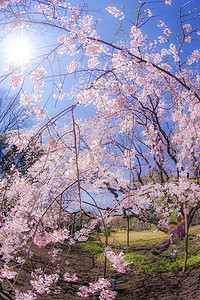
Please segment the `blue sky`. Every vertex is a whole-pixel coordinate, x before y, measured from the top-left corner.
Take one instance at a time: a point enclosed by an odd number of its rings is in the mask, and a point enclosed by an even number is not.
[[[121,22],[106,11],[106,7],[113,6],[121,10],[124,5],[126,20],[125,18],[123,25],[124,31],[129,34],[131,26],[134,24],[136,12],[136,6],[139,1],[133,0],[102,0],[98,1],[94,0],[84,0],[88,5],[89,13],[103,20],[98,25],[97,30],[102,39],[111,42],[117,29],[116,23]],[[151,8],[154,18],[151,19],[142,29],[143,34],[147,34],[149,40],[152,40],[159,35],[163,35],[162,30],[156,26],[160,20],[164,20],[174,32],[180,31],[178,24],[178,11],[179,5],[188,2],[185,0],[172,0],[172,5],[167,5],[163,2],[155,3],[157,1],[151,1],[154,2],[145,8]],[[36,55],[41,48],[44,48],[57,43],[57,37],[47,30],[46,33],[41,36],[40,31],[37,31],[27,26],[27,32],[31,32],[30,36],[33,41]],[[65,99],[62,101],[58,101],[55,108],[55,101],[52,96],[46,107],[51,115],[52,116],[71,104]],[[79,110],[79,115],[86,119],[91,113],[91,107],[89,111],[87,108]],[[71,59],[72,60],[76,58],[70,56],[61,57],[62,66],[68,65]],[[77,82],[72,75],[65,83],[66,88]],[[198,7],[199,0],[194,0],[191,10],[195,7]],[[3,49],[4,49],[1,42],[0,54],[3,58],[5,54]],[[44,94],[44,98],[47,98],[47,93],[51,87],[49,85],[46,92]],[[192,21],[198,26],[199,24],[199,18]],[[9,81],[5,81],[2,86],[5,88]],[[190,52],[191,44],[188,44],[188,49],[185,50]],[[123,38],[127,38],[121,33],[118,34]],[[158,15],[158,11],[163,11],[162,15]],[[199,40],[194,42],[197,48]],[[40,104],[44,105],[46,99]],[[64,66],[62,70],[65,70]],[[56,71],[55,64],[54,67]]]

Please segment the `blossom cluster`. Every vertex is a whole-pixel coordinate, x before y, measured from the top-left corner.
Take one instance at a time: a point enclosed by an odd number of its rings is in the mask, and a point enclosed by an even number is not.
[[[20,291],[16,289],[15,292],[15,299],[18,300],[35,300],[37,299],[37,295],[30,290],[29,290],[26,292],[20,292]]]
[[[3,269],[1,269],[0,274],[0,278],[4,278],[11,279],[15,278],[15,277],[17,274],[17,272],[11,270],[13,269],[10,268],[6,265],[5,264]]]
[[[50,293],[50,286],[58,281],[59,276],[58,274],[54,274],[48,275],[44,274],[40,267],[39,269],[36,269],[35,272],[32,272],[31,275],[33,278],[34,279],[30,281],[30,283],[36,291],[36,292],[40,294],[47,293],[47,294]]]
[[[133,263],[131,262],[125,261],[125,257],[123,253],[124,252],[120,252],[120,254],[116,254],[110,247],[107,247],[104,251],[105,255],[110,262],[112,263],[112,267],[116,269],[118,272],[123,273],[124,273],[130,269],[129,265]]]
[[[56,249],[54,248],[53,250],[48,252],[48,253],[52,259],[51,260],[52,264],[53,263],[57,260],[58,253],[63,251],[63,250],[59,248],[60,249]],[[59,258],[58,259],[59,261]]]
[[[100,291],[100,294],[99,299],[104,300],[111,300],[116,298],[117,292],[107,289],[110,287],[110,283],[107,279],[101,278],[100,277],[96,283],[91,283],[90,282],[89,287],[81,286],[79,289],[78,296],[83,297],[87,297],[91,294],[95,294],[96,292]]]
[[[64,281],[71,282],[76,282],[78,279],[75,273],[73,274],[71,274],[67,272],[62,276],[64,277]]]
[[[113,6],[111,7],[112,6],[106,8],[106,9],[110,14],[114,15],[115,18],[121,17],[120,18],[121,21],[124,17],[123,11],[122,13],[120,10]]]
[[[13,74],[10,78],[10,84],[13,90],[14,89],[19,88],[21,85],[23,81],[23,77],[21,73],[17,73],[19,74]]]
[[[6,8],[9,4],[10,3],[16,3],[20,1],[21,0],[2,0],[0,3],[0,10],[2,8]]]
[[[33,239],[34,244],[38,246],[40,248],[42,248],[48,244],[52,242],[52,243],[56,243],[58,242],[62,243],[69,238],[69,230],[65,229],[61,229],[63,230],[55,230],[51,233],[45,232],[37,232],[34,237],[34,241]]]

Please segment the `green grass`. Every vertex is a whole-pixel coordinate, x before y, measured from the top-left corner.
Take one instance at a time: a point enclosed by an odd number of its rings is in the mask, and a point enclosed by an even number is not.
[[[163,260],[150,264],[141,265],[139,266],[139,270],[146,274],[153,274],[166,273],[170,273],[178,271],[181,271],[183,267],[184,258],[182,256],[175,261],[171,261]],[[189,257],[187,261],[187,268],[190,268],[196,266],[200,264],[200,254],[197,254],[199,255]]]
[[[130,231],[129,236],[130,244],[141,243],[139,244],[144,244],[155,243],[160,239],[166,235],[163,232],[159,231],[158,232],[154,232],[155,227],[151,227],[153,228],[150,230],[142,231],[138,232],[134,231]],[[118,245],[124,246],[126,245],[127,235],[127,233],[124,229],[123,231],[113,232],[112,231],[110,235],[108,238],[108,243],[109,245],[120,246]],[[195,235],[200,232],[200,225],[196,226],[194,226],[190,227],[189,232],[190,236]],[[105,235],[102,233],[100,233],[99,236],[103,244],[105,241]]]
[[[148,257],[145,255],[134,253],[132,252],[125,255],[125,260],[126,260],[130,262],[132,262],[132,264],[130,264],[130,267],[134,268],[138,268],[141,264],[148,261]]]
[[[159,232],[155,232],[148,230],[150,231],[144,231],[138,232],[134,231],[130,231],[129,240],[130,240],[130,244],[133,243],[140,242],[144,244],[144,243],[155,242],[159,239],[163,237],[163,232],[157,231]],[[116,232],[112,232],[108,238],[108,243],[111,245],[126,245],[127,235],[126,231],[120,231]],[[100,234],[100,237],[103,243],[105,242],[105,236],[104,234]]]
[[[174,262],[170,262],[165,260],[163,260],[150,264],[142,265],[138,268],[143,272],[141,273],[150,274],[156,274],[163,273],[174,272],[182,269],[183,263],[183,259],[178,259]]]
[[[125,253],[125,260],[133,263],[129,267],[134,268],[143,273],[148,274],[170,273],[180,271],[182,270],[184,259],[183,255],[184,241],[180,241],[175,245],[166,250],[162,248],[155,247],[158,240],[163,237],[163,232],[153,232],[153,230],[139,232],[131,231],[130,234],[130,244],[148,244],[147,250],[144,249],[143,254],[135,252]],[[196,234],[200,232],[200,226],[194,226],[190,228],[189,252],[189,256],[187,262],[187,268],[191,268],[200,264],[200,258],[199,249],[196,245],[196,242],[193,238]],[[116,246],[118,250],[126,245],[126,231],[120,231],[113,234],[112,232],[107,241],[112,248]],[[94,254],[97,259],[102,260],[103,258],[103,248],[98,245],[98,243],[92,242],[82,243],[83,249],[87,251]],[[178,255],[175,261],[171,254],[174,248],[176,249]],[[105,241],[105,237],[103,233],[101,233],[100,236],[102,243]],[[149,250],[149,247],[152,247],[152,250]]]
[[[189,234],[194,235],[198,235],[196,234],[200,233],[200,225],[196,225],[198,226],[193,226],[189,228]]]
[[[187,265],[187,267],[191,267],[196,266],[200,264],[200,254],[199,254],[195,256],[193,256],[188,258]]]
[[[92,242],[85,242],[87,243],[83,243],[82,246],[84,250],[97,255],[97,254],[101,254],[103,253],[103,249],[97,244]]]
[[[172,256],[170,262],[168,259],[158,260],[157,262],[151,263],[150,262],[151,255],[147,255],[136,253],[130,252],[132,253],[125,254],[125,260],[132,262],[129,267],[134,268],[140,270],[142,273],[149,274],[170,273],[180,271],[182,270],[184,258],[180,255],[176,260],[177,261],[172,261]],[[93,242],[87,242],[82,244],[82,246],[84,250],[94,254],[95,255],[97,259],[102,260],[103,258],[103,249],[97,244]],[[196,255],[194,255],[189,257],[187,261],[187,268],[190,268],[196,266],[200,264],[200,254]],[[165,254],[169,256],[170,258],[170,253],[168,249]]]

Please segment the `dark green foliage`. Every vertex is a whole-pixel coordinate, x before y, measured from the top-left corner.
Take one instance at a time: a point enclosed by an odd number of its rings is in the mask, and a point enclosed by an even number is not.
[[[139,268],[143,273],[148,274],[170,273],[173,272],[180,271],[182,270],[184,258],[182,257],[180,257],[175,261],[162,260],[154,263],[142,265],[139,266]],[[187,266],[188,268],[196,266],[200,264],[200,253],[199,255],[193,256],[192,255],[189,259],[188,257]]]
[[[17,145],[12,145],[10,150],[6,150],[7,146],[6,135],[4,134],[5,135],[0,135],[0,171],[1,177],[4,177],[6,173],[8,176],[11,172],[12,166],[14,165],[21,175],[25,175],[29,167],[33,165],[42,154],[41,150],[35,147],[34,148],[28,147],[24,150],[23,151],[19,151],[16,146]]]
[[[148,261],[148,257],[146,255],[138,254],[132,252],[130,253],[125,255],[125,260],[130,261],[128,262],[132,262],[132,265],[131,263],[130,267],[137,268],[142,264],[140,263],[144,263]]]
[[[158,256],[163,252],[163,249],[152,249],[151,252],[153,255]]]
[[[101,233],[101,224],[102,223],[98,222],[95,227],[94,229],[97,233]]]
[[[169,272],[174,272],[182,269],[183,263],[183,259],[178,259],[174,262],[170,262],[166,260],[162,260],[158,262],[153,263],[144,265],[141,265],[139,268],[143,273],[148,274],[155,274]]]
[[[103,250],[98,244],[90,242],[87,242],[83,244],[82,245],[84,249],[85,250],[89,252],[94,254],[98,254],[103,252]]]

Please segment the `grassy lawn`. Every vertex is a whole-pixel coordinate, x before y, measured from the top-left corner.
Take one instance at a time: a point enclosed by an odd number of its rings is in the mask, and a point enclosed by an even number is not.
[[[149,230],[145,231],[142,231],[138,232],[134,231],[130,231],[129,239],[130,243],[130,244],[135,243],[155,242],[162,238],[165,234],[163,232],[159,231],[155,232],[155,230]],[[108,238],[108,243],[111,245],[126,245],[127,235],[126,231],[124,229],[123,231],[113,232],[112,231]],[[193,235],[197,235],[195,234],[200,233],[200,225],[196,226],[190,227],[189,234]],[[105,238],[104,234],[99,234],[101,240],[104,244]]]
[[[140,240],[143,244],[146,241],[150,241],[154,242],[164,236],[163,232],[157,231],[159,232],[148,231],[144,231],[138,232],[134,231],[130,231],[129,239],[130,243],[140,242]],[[117,245],[118,244],[125,245],[126,243],[127,235],[126,231],[119,231],[117,232],[113,232],[109,235],[108,239],[108,243]],[[105,240],[105,236],[102,234],[100,234],[100,237],[103,243]]]
[[[189,234],[191,234],[195,235],[199,233],[200,233],[200,225],[196,225],[198,226],[194,226],[190,227],[189,232]]]
[[[153,228],[152,230],[139,232],[133,231],[130,232],[130,244],[141,244],[148,246],[140,252],[137,248],[131,250],[131,248],[125,252],[125,259],[131,262],[131,268],[138,269],[141,273],[150,274],[155,274],[181,271],[182,269],[184,258],[184,240],[175,242],[177,244],[171,244],[168,249],[164,248],[159,248],[156,242],[165,235],[160,231],[156,232]],[[196,234],[200,233],[200,225],[198,226],[194,226],[190,228],[189,237],[189,248],[187,266],[188,268],[200,265],[200,248],[196,245],[196,241],[194,238]],[[120,231],[118,232],[112,232],[109,237],[108,240],[109,245],[114,248],[117,254],[120,251],[118,247],[115,248],[115,246],[120,246],[121,250],[126,244],[126,238],[127,236],[126,231]],[[93,253],[98,260],[103,260],[103,247],[98,244],[96,239],[96,242],[89,242],[83,243],[83,248],[87,251]],[[105,241],[105,237],[102,232],[99,236],[102,243]],[[174,250],[176,251],[176,257],[173,256]],[[149,251],[149,245],[152,248]]]

